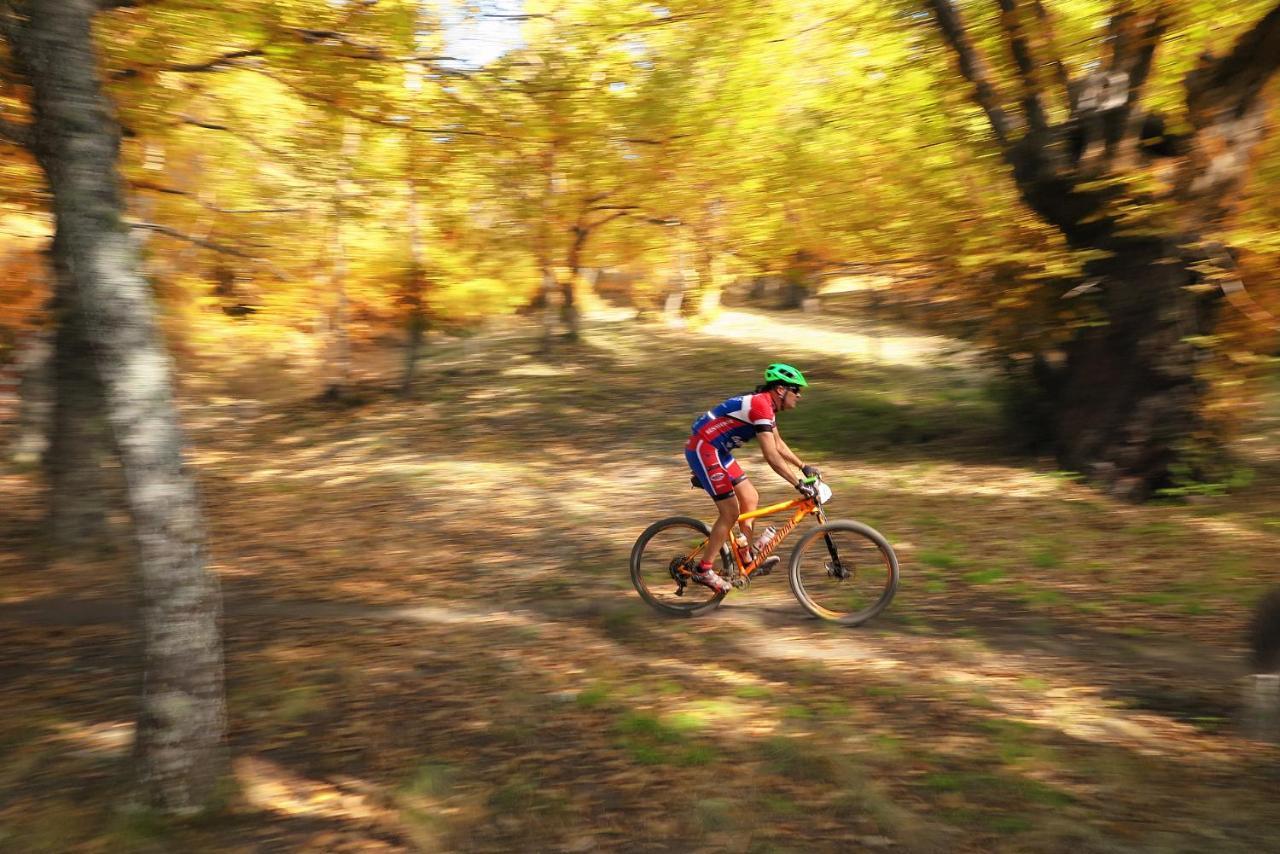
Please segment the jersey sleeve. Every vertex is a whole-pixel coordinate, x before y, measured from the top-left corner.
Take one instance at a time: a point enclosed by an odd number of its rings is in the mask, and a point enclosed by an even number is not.
[[[776,429],[775,413],[770,399],[767,394],[754,394],[751,399],[749,407],[749,421],[758,432],[768,432]]]

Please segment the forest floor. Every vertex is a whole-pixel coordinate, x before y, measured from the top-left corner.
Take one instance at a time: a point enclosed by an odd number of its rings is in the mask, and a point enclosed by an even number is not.
[[[1106,498],[1042,461],[1014,454],[999,429],[987,373],[957,342],[827,316],[732,311],[700,334],[626,322],[590,322],[583,343],[538,356],[532,332],[514,326],[433,350],[412,402],[394,396],[396,353],[368,350],[357,405],[318,403],[312,383],[244,347],[184,371],[181,398],[210,533],[210,566],[223,582],[232,773],[219,814],[184,823],[121,807],[139,678],[128,548],[90,558],[50,557],[37,538],[42,500],[34,472],[0,467],[0,851],[895,851],[1250,852],[1280,849],[1280,749],[1249,737],[1242,706],[1248,680],[1243,634],[1255,601],[1280,578],[1280,409],[1274,406],[1244,439],[1255,479],[1230,495],[1135,506]],[[690,420],[714,401],[752,388],[762,365],[785,356],[812,379],[811,393],[779,422],[790,446],[823,467],[836,492],[829,515],[862,519],[888,535],[902,559],[902,587],[888,612],[860,629],[835,628],[806,617],[775,572],[700,620],[666,619],[647,609],[628,584],[627,553],[646,524],[676,512],[708,517],[711,503],[689,488],[681,448]],[[739,454],[767,501],[789,497],[750,446]]]

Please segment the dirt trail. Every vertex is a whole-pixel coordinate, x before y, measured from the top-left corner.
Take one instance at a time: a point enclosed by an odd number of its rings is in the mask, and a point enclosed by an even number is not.
[[[540,357],[518,327],[432,351],[430,393],[410,402],[394,397],[396,353],[367,353],[361,400],[339,408],[300,396],[298,378],[247,358],[186,378],[183,404],[209,517],[211,566],[224,583],[234,754],[245,799],[226,836],[243,850],[621,850],[775,850],[802,838],[808,851],[892,845],[905,850],[1115,850],[1243,850],[1280,847],[1268,799],[1280,754],[1244,737],[1238,725],[1243,631],[1252,597],[1276,579],[1280,502],[1266,489],[1189,506],[1137,507],[1114,504],[1042,463],[1006,453],[981,367],[959,343],[837,319],[740,311],[703,334],[622,323],[588,323],[584,346]],[[888,535],[902,558],[903,586],[888,613],[859,630],[834,629],[805,616],[779,576],[764,579],[702,620],[668,620],[649,611],[630,588],[625,565],[633,538],[652,520],[675,513],[708,516],[707,500],[689,489],[679,448],[692,416],[720,397],[749,389],[783,343],[815,384],[801,407],[781,420],[789,445],[828,471],[837,496],[831,515],[861,517]],[[0,525],[0,670],[12,678],[0,707],[0,739],[39,774],[0,781],[21,841],[73,825],[111,849],[106,803],[132,711],[134,637],[126,559],[47,562],[29,535],[39,519],[39,494],[29,473],[7,472],[0,483],[15,513]],[[768,500],[784,495],[750,447],[740,456]],[[197,829],[182,831],[187,848],[214,844]],[[81,808],[68,781],[81,781],[91,804]],[[720,336],[724,329],[750,330],[749,341]],[[1157,828],[1145,816],[1175,816]],[[709,793],[691,807],[686,791]]]

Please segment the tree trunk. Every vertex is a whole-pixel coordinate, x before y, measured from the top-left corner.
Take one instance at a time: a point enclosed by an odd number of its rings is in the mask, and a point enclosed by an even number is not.
[[[90,23],[97,5],[89,0],[27,0],[25,21],[6,21],[7,32],[33,92],[34,151],[50,185],[57,235],[54,246],[69,277],[103,383],[106,410],[121,458],[139,552],[144,640],[144,687],[134,747],[144,798],[170,812],[195,812],[207,803],[224,766],[223,745],[225,726],[219,590],[206,568],[195,482],[185,465],[170,383],[171,366],[156,327],[150,290],[139,274],[133,244],[123,223],[117,171],[119,136],[98,80]]]
[[[1109,257],[1089,264],[1086,272],[1099,280],[1107,325],[1083,328],[1068,345],[1065,370],[1057,380],[1054,433],[1060,463],[1067,469],[1083,472],[1123,497],[1139,500],[1172,483],[1177,465],[1190,465],[1183,442],[1206,427],[1199,414],[1206,385],[1198,369],[1209,354],[1192,339],[1210,334],[1217,316],[1216,301],[1186,289],[1197,280],[1173,241],[1152,240],[1128,243]]]
[[[565,329],[564,338],[570,342],[578,340],[580,333],[580,313],[576,298],[576,289],[581,271],[582,253],[592,230],[579,223],[573,230],[573,236],[567,258],[567,278],[559,283],[561,298],[560,319]]]
[[[420,225],[421,220],[416,183],[411,177],[408,182],[408,222],[410,246],[411,266],[405,288],[404,301],[406,308],[406,343],[405,362],[401,385],[401,396],[406,398],[411,396],[418,361],[427,327],[427,320],[424,308],[424,293],[426,285],[425,254]]]
[[[330,248],[332,300],[328,320],[328,379],[322,397],[327,400],[341,400],[349,390],[352,372],[350,339],[348,326],[349,300],[346,280],[348,272],[344,227],[349,207],[348,200],[349,188],[359,143],[359,134],[353,119],[347,118],[342,134],[340,163],[343,174],[335,181],[333,201],[333,230]]]
[[[558,311],[556,303],[560,296],[556,274],[549,265],[545,264],[542,267],[542,282],[540,290],[542,294],[541,306],[542,322],[542,335],[540,351],[544,353],[550,352],[553,348],[556,331]]]
[[[107,533],[108,488],[104,470],[108,449],[107,427],[103,420],[103,390],[94,362],[85,319],[76,308],[75,292],[70,270],[65,267],[68,252],[55,244],[52,255],[55,266],[55,339],[53,359],[53,415],[47,453],[43,456],[48,488],[48,521],[50,537],[56,547],[71,550],[83,549],[105,540]]]
[[[560,283],[561,301],[560,319],[565,328],[564,337],[566,341],[577,341],[580,335],[580,328],[581,314],[576,301],[577,272],[574,272]]]

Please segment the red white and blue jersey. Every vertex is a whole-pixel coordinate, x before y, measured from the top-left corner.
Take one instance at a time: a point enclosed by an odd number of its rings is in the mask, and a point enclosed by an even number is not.
[[[776,427],[776,415],[770,395],[766,392],[743,395],[727,399],[698,418],[692,425],[692,433],[687,447],[692,449],[700,442],[710,445],[721,451],[729,452],[755,437],[757,433],[774,431]]]

